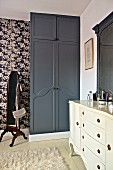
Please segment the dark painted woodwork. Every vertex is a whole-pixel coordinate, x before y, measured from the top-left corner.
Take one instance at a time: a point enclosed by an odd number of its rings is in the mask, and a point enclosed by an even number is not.
[[[80,19],[77,17],[71,17],[59,16],[61,17],[57,17],[57,39],[60,41],[64,41],[79,42],[80,40]]]
[[[25,140],[26,138],[27,140],[27,138],[24,133],[19,129],[21,128],[18,129],[16,125],[16,127],[14,126],[6,125],[6,127],[4,131],[2,133],[0,138],[0,142],[1,142],[3,137],[7,132],[11,132],[13,136],[13,138],[11,144],[8,146],[12,147],[14,143],[16,138],[19,136],[23,136]]]
[[[80,49],[79,45],[80,39],[80,17],[72,17],[56,15],[46,14],[33,14],[32,12],[31,17],[31,74],[31,78],[30,103],[31,110],[30,117],[30,134],[66,131],[70,130],[69,129],[69,114],[68,101],[71,99],[79,99],[80,95]],[[40,21],[43,26],[43,28],[40,32],[40,30],[42,26],[38,27]],[[50,29],[50,32],[52,32],[51,37],[50,34],[46,29]],[[37,29],[38,31],[33,32]],[[41,17],[43,21],[41,22]],[[56,19],[56,24],[54,23]],[[45,18],[47,19],[45,22]]]
[[[45,39],[50,40],[56,40],[56,16],[47,14],[41,14],[33,13],[33,16],[31,12],[31,18],[30,22],[31,26],[31,38]]]
[[[20,130],[20,123],[18,127],[17,125],[17,121],[15,125],[15,118],[13,116],[13,111],[17,110],[16,109],[17,106],[19,110],[20,108],[20,103],[21,93],[19,81],[19,76],[17,71],[12,71],[9,77],[9,79],[7,87],[7,121],[6,126],[4,130],[1,134],[0,138],[0,142],[1,142],[3,137],[7,132],[12,132],[10,133],[14,136],[13,137],[11,144],[8,146],[12,147],[14,143],[16,138],[21,135],[25,138],[23,139],[27,139],[27,138],[24,133]],[[10,126],[13,125],[15,126]]]
[[[57,115],[58,113],[57,128],[56,126],[58,132],[59,131],[69,130],[69,113],[68,104],[67,104],[70,99],[79,99],[79,95],[80,91],[79,86],[80,88],[80,81],[79,79],[80,75],[79,66],[80,68],[79,57],[79,45],[78,43],[66,42],[57,42],[57,48],[58,56],[57,54],[58,60],[58,64],[57,69],[58,69],[56,73],[58,74],[57,85],[57,87],[60,89],[57,91],[58,105],[58,110]]]
[[[97,36],[97,90],[99,93],[99,89],[100,87],[107,91],[109,90],[109,89],[113,91],[113,80],[112,76],[113,70],[113,61],[112,63],[113,49],[112,51],[113,47],[113,12],[112,12],[103,20],[93,28]]]
[[[55,76],[54,66],[55,54],[55,43],[54,41],[40,40],[35,40],[33,41],[32,42],[32,47],[33,55],[31,63],[32,63],[31,70],[31,78],[32,76],[31,85],[31,104],[33,107],[33,115],[31,112],[31,119],[33,122],[30,127],[31,129],[31,131],[37,132],[38,129],[38,133],[51,132],[55,131],[55,111],[54,96]]]

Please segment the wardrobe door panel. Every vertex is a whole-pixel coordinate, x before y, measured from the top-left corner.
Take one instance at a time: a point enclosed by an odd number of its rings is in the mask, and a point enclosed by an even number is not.
[[[54,83],[54,66],[55,54],[54,56],[55,48],[55,43],[51,41],[34,40],[32,43],[33,44],[31,49],[33,57],[31,62],[31,120],[30,124],[31,128],[31,134],[32,132],[36,133],[53,132],[55,129],[55,123],[54,116],[55,112],[54,101],[54,93],[53,89]]]
[[[52,91],[50,91],[45,95],[41,97],[36,97],[34,100],[34,123],[33,121],[34,126],[33,128],[34,132],[39,133],[45,133],[54,132],[55,130],[55,112],[54,108],[55,110],[54,101],[54,91],[50,90]]]
[[[56,121],[56,131],[60,132],[61,130],[61,132],[64,131],[68,131],[69,129],[69,108],[68,104],[70,97],[66,95],[63,93],[62,94],[62,90],[58,90],[56,97],[57,99],[57,103],[56,107],[57,106]]]
[[[79,79],[80,69],[79,48],[79,44],[74,43],[70,43],[64,42],[66,43],[60,42],[58,44],[58,85],[59,87],[63,92],[64,93],[71,97],[72,96],[76,99],[80,98],[79,97],[79,86],[80,84]]]
[[[58,81],[57,80],[59,89],[58,98],[58,129],[63,131],[68,130],[69,126],[69,114],[68,116],[69,111],[68,106],[68,102],[70,99],[74,99],[76,100],[80,98],[80,89],[79,91],[80,84],[79,73],[80,75],[80,71],[79,51],[79,45],[75,43],[70,43],[64,42],[66,43],[60,42],[58,42],[58,47],[57,45],[58,51],[58,68],[57,72],[58,76],[57,75]]]
[[[56,40],[56,16],[47,14],[32,14],[31,12],[31,30],[32,38],[44,39],[51,40]]]
[[[55,46],[53,42],[51,41],[44,41],[38,40],[40,41],[34,41],[33,50],[34,55],[33,60],[33,88],[33,92],[35,95],[39,95],[43,93],[44,90],[45,92],[51,88],[54,84],[53,77],[54,79],[54,50]]]
[[[58,17],[57,20],[57,39],[61,41],[66,41],[79,42],[80,40],[80,18],[78,17]]]

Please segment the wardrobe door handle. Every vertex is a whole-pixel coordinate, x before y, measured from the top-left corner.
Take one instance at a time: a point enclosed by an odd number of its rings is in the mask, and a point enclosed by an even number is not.
[[[60,88],[55,88],[55,87],[52,89],[57,90]]]

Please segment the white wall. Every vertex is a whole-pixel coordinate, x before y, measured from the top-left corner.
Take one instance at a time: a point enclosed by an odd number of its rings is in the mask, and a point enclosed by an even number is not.
[[[26,20],[30,20],[30,12],[50,13],[57,14],[71,15],[75,15],[80,16],[81,14],[90,2],[92,0],[84,0],[86,1],[80,0],[0,0],[0,17],[3,18],[19,19]]]
[[[94,26],[100,22],[108,15],[113,11],[113,0],[92,0],[92,1],[83,13],[82,12],[81,19],[81,73],[80,77],[81,75],[80,81],[81,79],[80,88],[80,97],[82,100],[87,99],[87,95],[90,89],[91,90],[94,92],[96,92],[97,86],[97,41],[96,36],[93,30],[92,29]],[[90,38],[94,38],[94,68],[87,70],[85,70],[85,63],[84,58],[85,60],[84,49],[84,44],[86,41],[90,39]]]

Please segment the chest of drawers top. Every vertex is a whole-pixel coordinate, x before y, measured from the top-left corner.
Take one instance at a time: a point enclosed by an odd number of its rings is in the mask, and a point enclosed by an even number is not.
[[[93,112],[94,111],[96,115],[96,111],[98,115],[98,112],[102,113],[102,114],[107,116],[113,119],[113,109],[111,109],[109,105],[102,105],[98,104],[98,102],[97,101],[93,101],[81,100],[74,100],[76,101],[72,100],[74,101],[69,101],[69,103],[73,102],[78,105],[79,104],[83,107],[84,107],[85,110],[86,107],[88,113],[88,110],[91,110]],[[84,109],[83,111],[84,113]],[[82,111],[80,112],[82,113]]]

